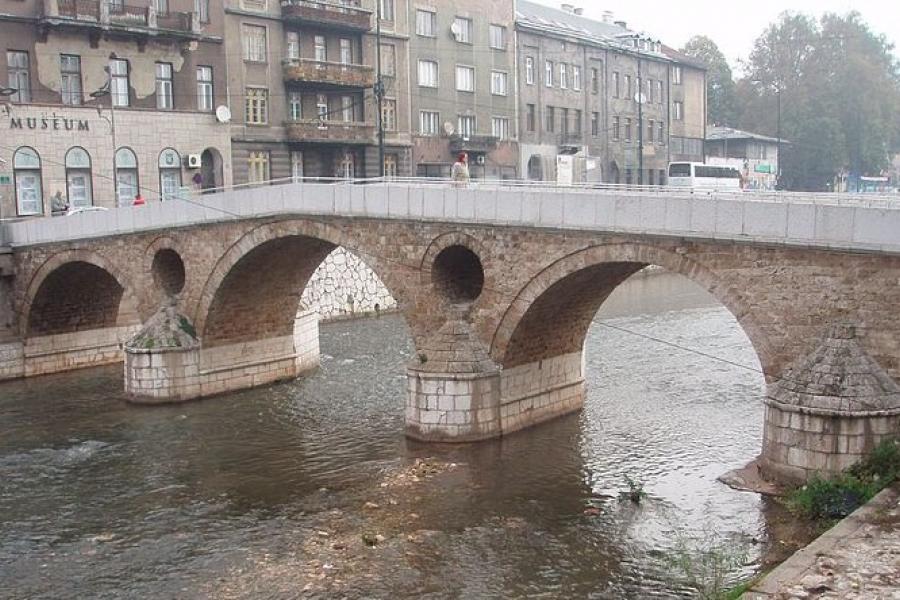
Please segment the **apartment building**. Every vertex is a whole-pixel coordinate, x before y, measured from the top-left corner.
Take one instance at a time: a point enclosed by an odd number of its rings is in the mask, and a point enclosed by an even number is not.
[[[567,3],[558,9],[523,0],[518,1],[516,21],[518,54],[521,172],[530,179],[559,181],[564,183],[595,182],[654,185],[664,184],[668,162],[683,159],[695,138],[701,143],[692,160],[702,161],[702,142],[705,125],[705,71],[647,35],[630,30],[625,22],[613,20],[610,12],[600,21],[584,17],[581,10]],[[678,155],[672,155],[673,136],[677,136]]]
[[[516,46],[514,40],[514,13],[512,0],[486,2],[475,0],[459,0],[452,2],[434,0],[408,4],[410,28],[409,57],[412,79],[409,92],[412,118],[413,161],[416,176],[447,177],[458,152],[469,153],[470,172],[473,178],[516,178],[518,174],[518,153],[516,117]]]
[[[236,183],[259,183],[276,179],[373,177],[381,175],[376,129],[378,105],[374,91],[377,75],[378,48],[375,34],[379,24],[382,33],[381,60],[385,92],[382,111],[385,125],[385,173],[392,176],[410,173],[410,147],[407,93],[408,85],[406,55],[407,17],[406,0],[380,0],[377,7],[373,1],[324,2],[303,0],[226,0],[226,34],[228,53],[228,76],[234,110],[232,133],[235,179]],[[374,21],[380,13],[380,24]]]
[[[185,187],[212,188],[231,183],[231,155],[228,125],[216,118],[216,107],[227,104],[221,4],[207,0],[131,0],[130,4],[109,0],[1,0],[0,13],[0,126],[3,130],[0,157],[0,218],[50,214],[65,207],[130,205],[139,192],[147,201],[176,197]]]

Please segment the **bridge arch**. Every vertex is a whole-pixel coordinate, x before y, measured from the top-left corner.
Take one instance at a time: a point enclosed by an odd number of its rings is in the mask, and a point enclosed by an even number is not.
[[[125,273],[101,255],[85,250],[67,250],[55,254],[49,258],[36,270],[25,291],[20,329],[23,339],[35,337],[138,324],[140,320],[133,284]]]
[[[773,353],[764,330],[753,320],[747,300],[702,264],[675,251],[634,242],[593,246],[568,255],[548,266],[531,279],[518,294],[502,316],[491,343],[491,356],[506,369],[582,350],[589,327],[600,307],[616,287],[636,272],[649,265],[656,265],[683,276],[701,286],[731,312],[746,333],[757,355],[767,381],[778,375]]]
[[[246,233],[230,247],[217,262],[203,287],[194,315],[194,322],[204,346],[210,347],[291,334],[304,288],[318,267],[335,248],[341,246],[351,252],[372,269],[396,299],[389,277],[377,258],[357,249],[339,229],[320,222],[307,220],[287,220],[263,224]]]

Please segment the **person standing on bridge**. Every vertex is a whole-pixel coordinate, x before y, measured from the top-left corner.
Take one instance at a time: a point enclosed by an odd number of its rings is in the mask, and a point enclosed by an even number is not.
[[[452,167],[451,174],[451,179],[455,187],[464,187],[468,185],[470,178],[468,166],[468,157],[466,152],[460,152],[456,161]]]

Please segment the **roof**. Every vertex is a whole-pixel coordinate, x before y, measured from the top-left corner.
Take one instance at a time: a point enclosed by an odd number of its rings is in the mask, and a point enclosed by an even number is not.
[[[778,143],[780,139],[727,127],[709,127],[707,131],[706,141],[743,140],[750,140],[770,142],[774,144]],[[779,143],[785,144],[790,143],[782,138]]]
[[[663,45],[663,53],[676,62],[683,64],[706,71],[710,68],[705,62],[697,58],[690,56],[679,51],[664,44]]]

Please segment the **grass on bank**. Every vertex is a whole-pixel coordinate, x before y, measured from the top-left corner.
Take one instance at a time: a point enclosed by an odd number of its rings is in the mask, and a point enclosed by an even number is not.
[[[786,499],[788,508],[794,513],[811,520],[822,521],[829,521],[845,517],[867,502],[883,489],[900,478],[900,440],[890,439],[883,441],[863,460],[839,474],[831,477],[814,476],[804,485],[790,492]]]

